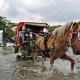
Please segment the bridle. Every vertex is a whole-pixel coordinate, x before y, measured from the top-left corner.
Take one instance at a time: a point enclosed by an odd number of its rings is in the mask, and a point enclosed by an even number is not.
[[[72,46],[76,44],[76,42],[77,44],[80,39],[80,30],[79,32],[77,28],[77,31],[74,32],[75,26],[74,28],[72,23],[71,26],[69,30],[66,34],[66,38],[69,42],[69,45]],[[71,45],[72,42],[71,41],[73,37],[74,36],[72,35],[77,33],[78,35],[76,41],[72,44]],[[79,26],[78,25],[78,27],[79,27]]]
[[[77,39],[70,45],[73,46],[78,43],[79,40],[80,42],[80,31],[76,31],[78,32],[73,32],[72,35],[77,34]]]

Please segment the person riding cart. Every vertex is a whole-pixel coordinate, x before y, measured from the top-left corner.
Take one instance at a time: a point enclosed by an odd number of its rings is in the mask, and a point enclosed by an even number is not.
[[[35,53],[35,48],[34,39],[36,38],[36,34],[41,33],[43,33],[44,28],[48,28],[50,26],[46,23],[42,23],[28,22],[20,22],[17,26],[15,32],[15,38],[16,44],[15,49],[15,53],[18,53],[20,51],[22,55],[17,57],[21,58],[25,57],[29,58],[28,57],[30,58],[30,56],[32,60],[33,56],[34,51]]]

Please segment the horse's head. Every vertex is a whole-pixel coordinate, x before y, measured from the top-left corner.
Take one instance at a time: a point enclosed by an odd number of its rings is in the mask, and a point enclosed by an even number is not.
[[[78,27],[77,31],[76,31],[72,33],[71,46],[73,50],[73,53],[77,55],[80,55],[80,27]],[[79,25],[78,24],[78,26],[79,26]]]

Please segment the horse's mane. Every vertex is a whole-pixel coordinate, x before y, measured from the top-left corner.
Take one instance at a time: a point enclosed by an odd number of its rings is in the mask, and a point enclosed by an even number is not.
[[[52,33],[50,37],[48,38],[47,47],[47,48],[51,48],[49,47],[54,43],[55,43],[56,40],[58,45],[59,42],[59,44],[62,43],[63,43],[63,40],[65,44],[65,36],[66,32],[68,32],[70,28],[73,23],[74,22],[69,22],[67,23],[66,24],[61,26],[61,27],[56,28]],[[45,49],[44,44],[44,37],[41,36],[37,34],[36,37],[37,35],[37,40],[35,41],[38,46],[40,46],[40,47],[43,51]]]
[[[65,24],[60,27],[56,28],[52,33],[52,37],[54,37],[54,38],[59,40],[63,40],[67,31],[69,31],[70,28],[73,23],[74,22],[69,22]]]

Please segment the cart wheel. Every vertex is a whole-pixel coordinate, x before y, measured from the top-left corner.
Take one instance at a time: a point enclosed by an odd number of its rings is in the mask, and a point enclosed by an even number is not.
[[[19,51],[19,46],[15,46],[15,53],[18,53]]]

